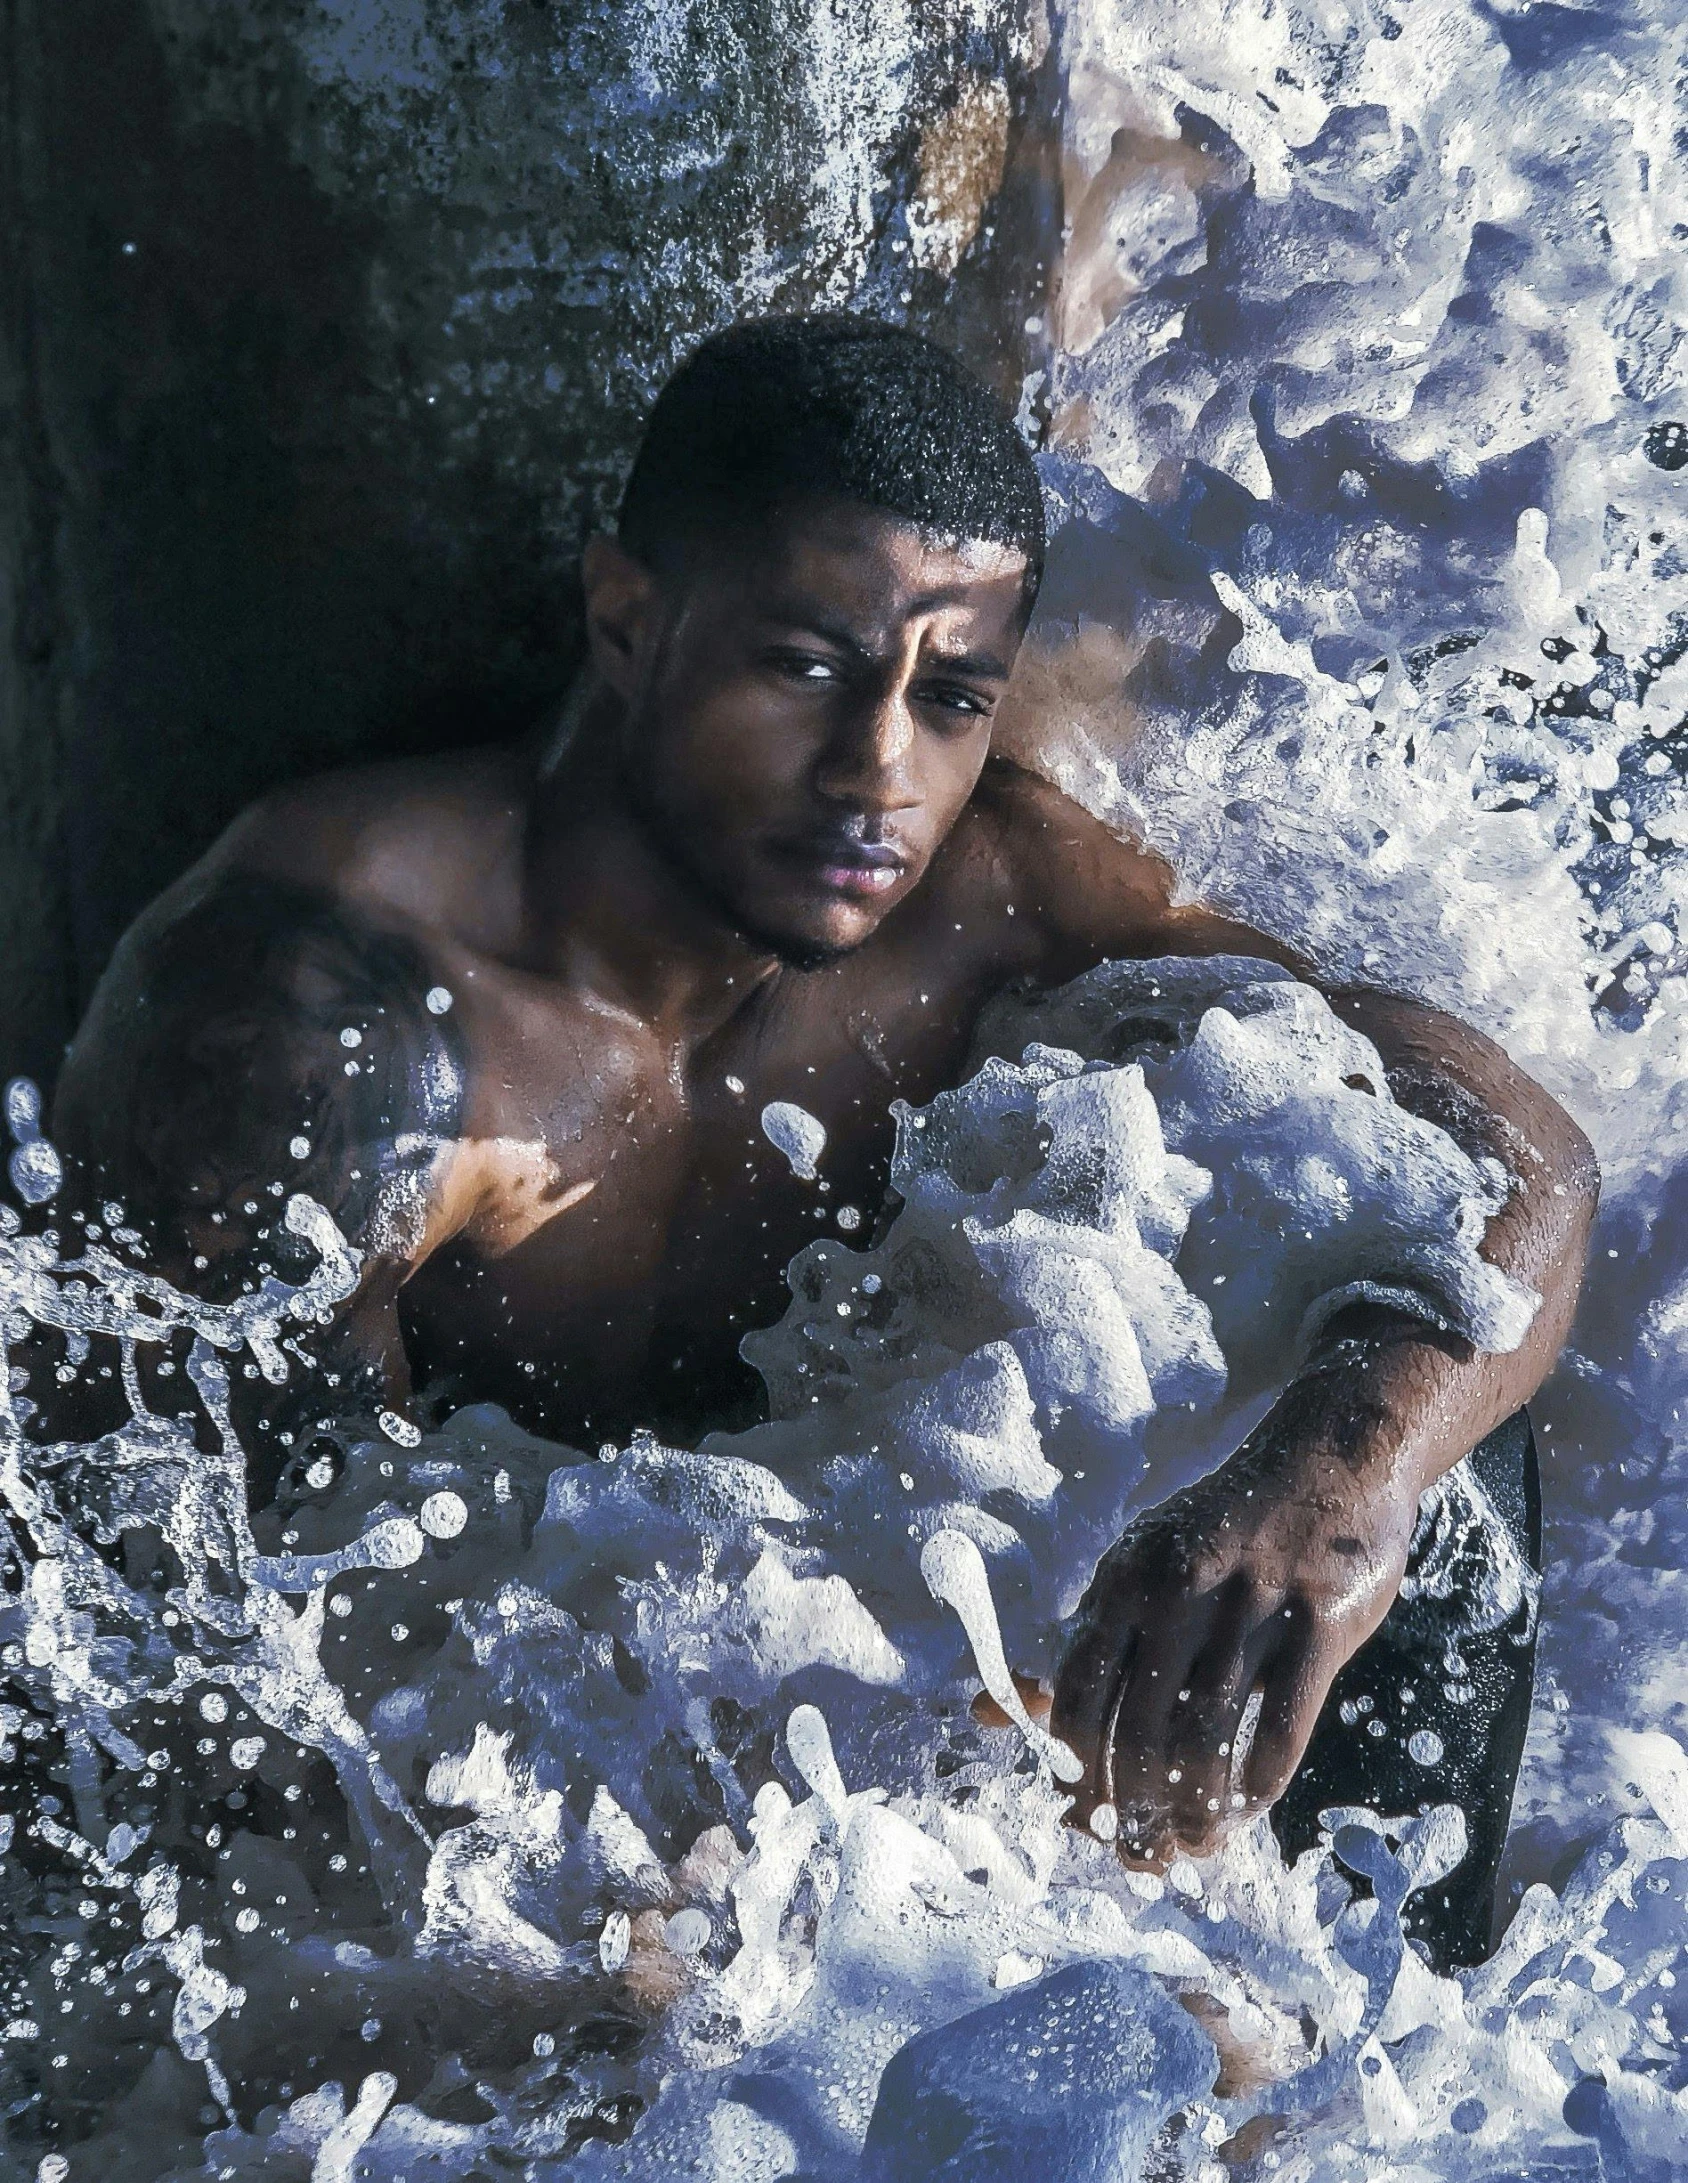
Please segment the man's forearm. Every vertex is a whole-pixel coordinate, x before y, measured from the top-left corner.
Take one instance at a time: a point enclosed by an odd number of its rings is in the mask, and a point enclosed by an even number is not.
[[[1547,1374],[1571,1328],[1598,1191],[1598,1168],[1591,1145],[1569,1115],[1492,1041],[1442,1010],[1371,988],[1325,988],[1332,1010],[1376,1046],[1394,1098],[1404,1109],[1444,1129],[1470,1157],[1497,1160],[1513,1183],[1507,1202],[1489,1223],[1482,1254],[1542,1299],[1529,1331],[1515,1352],[1486,1355],[1403,1314],[1357,1309],[1332,1326],[1305,1378],[1254,1437],[1331,1438],[1367,1467],[1422,1490],[1529,1398]],[[1171,910],[1164,920],[1167,943],[1177,951],[1253,953],[1283,964],[1308,982],[1321,982],[1297,951],[1196,904]]]
[[[1351,1466],[1414,1498],[1528,1399],[1548,1373],[1572,1325],[1598,1189],[1593,1148],[1563,1109],[1488,1040],[1440,1012],[1377,993],[1332,995],[1333,1008],[1377,1045],[1394,1097],[1403,1108],[1445,1129],[1471,1157],[1496,1159],[1512,1181],[1507,1201],[1491,1219],[1481,1247],[1485,1257],[1541,1299],[1524,1340],[1511,1352],[1489,1353],[1398,1312],[1361,1305],[1333,1321],[1306,1371],[1276,1407],[1273,1431],[1291,1430],[1343,1450]]]

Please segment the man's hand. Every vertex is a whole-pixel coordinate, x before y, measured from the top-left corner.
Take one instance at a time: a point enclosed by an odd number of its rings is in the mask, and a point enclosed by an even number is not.
[[[1088,1764],[1074,1819],[1084,1823],[1097,1803],[1117,1807],[1121,1855],[1153,1865],[1215,1849],[1228,1829],[1278,1798],[1296,1770],[1336,1673],[1383,1620],[1398,1590],[1416,1517],[1415,1495],[1358,1478],[1342,1457],[1296,1455],[1267,1434],[1246,1445],[1227,1465],[1136,1523],[1101,1563],[1081,1611],[1080,1631],[1057,1677],[1051,1726]]]

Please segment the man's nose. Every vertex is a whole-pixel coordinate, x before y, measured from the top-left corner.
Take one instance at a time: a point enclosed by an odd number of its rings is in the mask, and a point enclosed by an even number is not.
[[[816,772],[816,787],[824,798],[864,812],[888,812],[913,805],[920,800],[912,762],[916,740],[916,728],[902,676],[889,677],[857,691],[841,710]]]

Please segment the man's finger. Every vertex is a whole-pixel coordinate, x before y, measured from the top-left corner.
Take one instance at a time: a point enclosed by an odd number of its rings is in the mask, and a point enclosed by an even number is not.
[[[1281,1646],[1282,1638],[1270,1622],[1261,1627],[1250,1611],[1229,1611],[1190,1671],[1175,1698],[1166,1733],[1168,1807],[1180,1836],[1193,1846],[1211,1843],[1246,1805],[1246,1793],[1238,1785],[1238,1740],[1251,1697]]]
[[[1262,1610],[1258,1592],[1242,1579],[1232,1579],[1213,1597],[1207,1635],[1175,1696],[1170,1726],[1174,1746],[1198,1758],[1225,1734],[1225,1725],[1235,1720],[1268,1654],[1281,1645],[1281,1625]]]
[[[1308,1637],[1291,1638],[1276,1655],[1263,1685],[1260,1712],[1239,1785],[1250,1806],[1269,1806],[1282,1794],[1299,1766],[1317,1721],[1331,1678],[1322,1672],[1318,1650]]]
[[[1103,1794],[1126,1814],[1166,1811],[1168,1724],[1195,1652],[1207,1633],[1202,1626],[1192,1631],[1176,1625],[1159,1631],[1143,1630],[1108,1724],[1102,1784]]]
[[[1059,1666],[1049,1721],[1052,1733],[1069,1744],[1086,1764],[1087,1774],[1080,1793],[1094,1800],[1106,1799],[1104,1738],[1136,1650],[1138,1630],[1130,1618],[1098,1615],[1079,1635]]]
[[[1015,1671],[1012,1677],[1015,1688],[1029,1716],[1040,1725],[1047,1725],[1052,1709],[1052,1694],[1039,1679]],[[1000,1729],[1019,1726],[986,1691],[981,1691],[972,1700],[970,1710],[973,1719],[981,1726]]]
[[[1171,1632],[1150,1651],[1146,1640],[1139,1673],[1134,1673],[1122,1695],[1110,1736],[1111,1763],[1108,1780],[1119,1815],[1119,1845],[1125,1861],[1164,1871],[1177,1856],[1210,1848],[1202,1770],[1211,1755],[1198,1749],[1192,1762],[1198,1778],[1192,1781],[1174,1736],[1174,1719],[1188,1708],[1194,1649],[1202,1643],[1202,1631],[1193,1634]]]

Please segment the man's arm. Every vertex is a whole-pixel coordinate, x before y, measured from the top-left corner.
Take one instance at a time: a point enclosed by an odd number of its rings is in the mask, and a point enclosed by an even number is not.
[[[92,1210],[114,1199],[145,1238],[152,1265],[209,1301],[229,1301],[271,1271],[297,1283],[311,1270],[313,1253],[283,1226],[286,1199],[300,1191],[322,1203],[363,1258],[358,1286],[329,1329],[306,1337],[316,1368],[274,1389],[235,1370],[236,1420],[254,1465],[254,1498],[264,1498],[288,1454],[324,1419],[404,1403],[410,1387],[396,1309],[400,1285],[453,1225],[448,1175],[462,1120],[465,1064],[451,1018],[427,1007],[431,979],[423,950],[409,934],[372,925],[322,894],[237,870],[179,888],[147,914],[120,946],[67,1061],[55,1104],[54,1133],[69,1163],[68,1199]]]
[[[1124,1847],[1153,1858],[1212,1847],[1230,1824],[1281,1795],[1299,1763],[1332,1680],[1387,1613],[1401,1581],[1421,1493],[1527,1399],[1549,1370],[1571,1324],[1599,1182],[1591,1148],[1570,1117],[1490,1040],[1441,1012],[1393,995],[1327,988],[1333,1008],[1377,1046],[1393,1095],[1406,1110],[1438,1124],[1474,1158],[1497,1158],[1515,1185],[1482,1241],[1483,1255],[1543,1298],[1525,1341],[1511,1354],[1490,1355],[1406,1315],[1366,1304],[1346,1310],[1246,1444],[1216,1473],[1135,1525],[1099,1568],[1081,1631],[1057,1678],[1052,1724],[1090,1764],[1084,1801],[1119,1804]],[[1041,921],[1053,976],[1067,976],[1108,955],[1255,953],[1321,982],[1281,944],[1203,908],[1175,905],[1167,870],[1042,785],[1017,787],[1027,906]],[[1238,1760],[1238,1732],[1252,1693],[1262,1698],[1251,1748]]]

